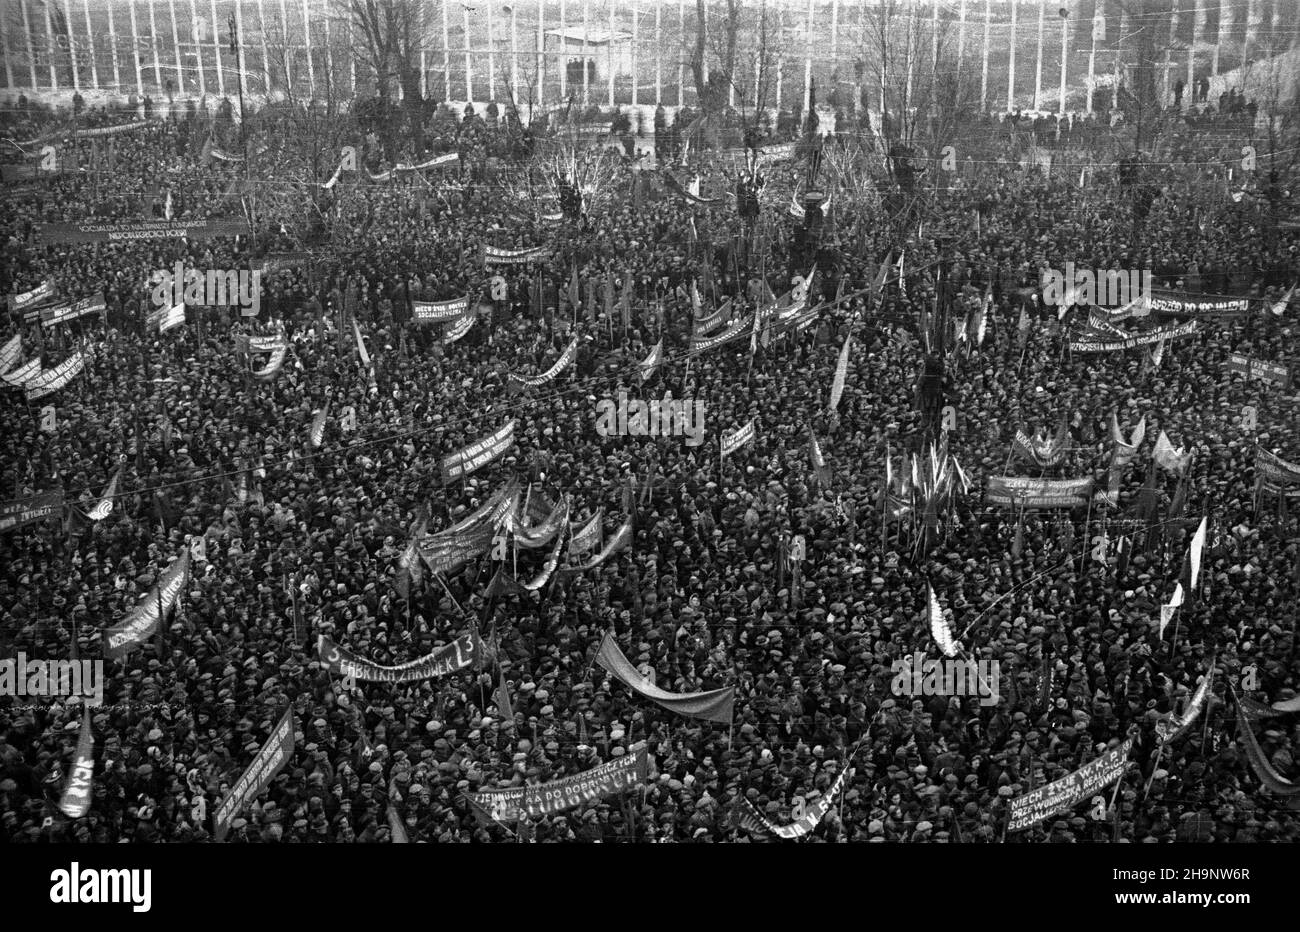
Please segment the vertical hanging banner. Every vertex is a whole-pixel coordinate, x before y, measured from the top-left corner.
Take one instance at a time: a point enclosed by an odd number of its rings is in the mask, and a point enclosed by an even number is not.
[[[449,482],[469,475],[503,455],[514,443],[515,419],[512,419],[494,433],[470,444],[443,458],[440,465],[444,481]]]
[[[70,775],[59,803],[59,809],[66,816],[74,819],[83,817],[90,808],[92,797],[93,769],[93,737],[89,709],[83,711],[83,720]]]
[[[224,840],[234,818],[265,789],[291,759],[295,749],[295,725],[292,707],[287,709],[253,760],[232,787],[217,809],[214,818],[214,837],[217,842]]]
[[[720,442],[721,457],[724,458],[730,455],[743,446],[754,440],[756,431],[756,423],[752,418],[746,425],[729,434],[724,434]]]

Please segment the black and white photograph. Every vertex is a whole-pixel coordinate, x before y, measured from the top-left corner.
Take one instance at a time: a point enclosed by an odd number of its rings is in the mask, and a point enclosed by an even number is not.
[[[715,871],[800,870],[763,893],[784,899],[836,863],[846,886],[918,891],[951,872],[1048,890],[1046,903],[1122,914],[1142,905],[1213,909],[1293,904],[1268,845],[1300,843],[1300,10],[1296,0],[0,0],[0,841],[27,878],[13,900],[100,916],[169,915],[199,871],[242,872],[236,888],[321,883],[357,894],[458,861],[429,891],[544,870],[586,864],[632,901]],[[396,844],[497,846],[406,857]],[[644,890],[623,868],[658,858]],[[746,845],[724,853],[644,845]]]

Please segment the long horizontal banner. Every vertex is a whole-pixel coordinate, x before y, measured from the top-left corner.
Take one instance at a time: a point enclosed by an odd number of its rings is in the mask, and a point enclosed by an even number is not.
[[[103,313],[106,309],[106,303],[104,295],[101,291],[89,297],[84,298],[72,303],[50,307],[42,308],[39,313],[42,326],[47,327],[52,327],[58,324],[67,322],[89,314]]]
[[[41,369],[41,363],[39,358],[33,358],[22,365],[0,374],[0,380],[13,387],[23,387],[25,383],[40,373]]]
[[[1266,450],[1257,448],[1255,467],[1258,479],[1269,485],[1276,487],[1288,487],[1300,484],[1300,465],[1289,462]]]
[[[292,758],[295,748],[295,724],[291,706],[279,721],[248,767],[231,788],[214,813],[214,838],[219,842],[224,839],[235,817],[260,795]]]
[[[1152,312],[1171,314],[1236,314],[1245,313],[1249,308],[1250,298],[1215,295],[1192,296],[1186,293],[1153,291],[1148,300],[1148,306]]]
[[[1135,334],[1124,339],[1108,340],[1091,340],[1071,341],[1069,347],[1072,352],[1102,352],[1121,351],[1157,343],[1163,340],[1176,339],[1195,334],[1199,329],[1199,323],[1194,319],[1174,327],[1160,328]]]
[[[69,243],[123,242],[153,239],[199,239],[222,236],[248,235],[248,224],[243,220],[224,220],[195,219],[191,220],[163,220],[111,222],[107,223],[87,222],[46,223],[37,225],[37,233],[45,243]]]
[[[580,566],[567,568],[565,572],[572,573],[581,572],[595,568],[603,564],[610,556],[626,547],[631,543],[633,531],[632,517],[629,517],[620,527],[613,537],[609,539],[599,553],[589,562]]]
[[[488,550],[491,546],[495,531],[495,525],[486,522],[458,531],[446,531],[420,539],[417,543],[417,550],[421,558],[432,573],[447,576]]]
[[[60,512],[64,504],[64,496],[62,490],[55,490],[12,501],[0,502],[0,532],[9,531]]]
[[[285,346],[284,334],[273,334],[271,335],[251,336],[247,337],[247,352],[253,353],[276,352]]]
[[[389,170],[376,175],[368,172],[370,179],[375,182],[385,182],[391,180],[394,175],[426,170],[459,163],[459,153],[447,153],[433,158],[425,162],[418,164],[399,163]]]
[[[563,498],[554,507],[544,520],[530,527],[524,527],[511,516],[507,517],[507,526],[516,545],[528,549],[537,549],[547,545],[567,522],[568,514],[568,500]]]
[[[1285,389],[1290,386],[1290,371],[1286,365],[1256,359],[1235,353],[1230,355],[1227,366],[1229,372],[1243,375],[1248,380],[1255,379],[1276,384]]]
[[[319,661],[331,672],[344,677],[352,677],[359,681],[395,684],[419,682],[451,674],[467,667],[480,659],[483,644],[471,633],[467,633],[426,655],[399,665],[387,666],[374,663],[359,656],[323,635],[319,637],[317,646]]]
[[[16,363],[22,354],[22,339],[21,334],[14,334],[0,349],[0,373],[8,373]]]
[[[456,320],[466,315],[469,311],[469,297],[464,297],[439,302],[421,301],[412,301],[413,317],[416,322],[443,322]]]
[[[989,477],[985,497],[986,503],[1031,508],[1069,508],[1087,505],[1093,490],[1092,478],[1058,480],[1038,479],[1023,477]]]
[[[845,784],[854,774],[854,767],[845,767],[830,788],[810,806],[805,809],[803,815],[785,826],[769,821],[748,799],[744,799],[738,812],[738,823],[747,830],[759,834],[771,834],[786,840],[795,840],[811,832],[821,821],[834,805]]]
[[[110,659],[119,659],[157,632],[163,618],[178,600],[189,573],[190,552],[187,548],[168,568],[143,601],[120,622],[102,631],[104,656]]]
[[[694,323],[693,337],[698,338],[703,338],[731,319],[735,306],[730,296],[723,303],[714,313],[706,317],[698,318]]]
[[[665,708],[686,716],[714,722],[730,724],[733,720],[735,686],[730,686],[714,690],[689,693],[674,693],[661,689],[641,674],[620,649],[612,633],[607,631],[597,651],[595,662],[638,694],[655,702]]]
[[[1071,808],[1082,800],[1086,799],[1123,775],[1135,739],[1130,738],[1066,776],[1014,798],[1011,802],[1008,832],[1021,831],[1057,813]]]
[[[9,309],[14,312],[22,312],[51,300],[56,294],[56,283],[52,280],[46,280],[40,285],[26,292],[10,295],[8,299]]]
[[[752,315],[748,315],[733,322],[724,330],[715,336],[703,339],[693,338],[691,344],[688,355],[698,355],[738,337],[742,332],[750,328],[752,324]]]
[[[534,376],[520,376],[513,373],[509,373],[508,380],[509,387],[513,390],[541,387],[555,379],[559,373],[572,364],[577,355],[578,343],[578,338],[576,334],[562,353],[546,371]]]
[[[485,265],[499,264],[522,264],[543,260],[550,255],[550,246],[543,245],[535,247],[519,249],[504,249],[486,245],[483,252]]]
[[[74,133],[79,138],[97,138],[122,134],[162,126],[167,121],[160,119],[144,120],[104,127],[68,129],[60,135],[70,135]]]
[[[450,481],[467,476],[504,454],[514,443],[515,419],[511,419],[494,433],[444,457],[440,464],[444,481]]]
[[[268,274],[282,270],[299,266],[304,263],[311,261],[313,255],[309,252],[301,250],[289,251],[268,253],[256,266],[256,270],[264,274]]]
[[[516,821],[521,818],[541,818],[590,803],[609,795],[617,794],[642,784],[650,776],[646,741],[640,741],[628,747],[628,753],[584,772],[542,784],[465,794],[471,805],[491,818],[501,822]]]
[[[54,367],[42,371],[27,381],[24,386],[28,400],[35,400],[50,394],[63,388],[83,370],[87,357],[79,351]]]

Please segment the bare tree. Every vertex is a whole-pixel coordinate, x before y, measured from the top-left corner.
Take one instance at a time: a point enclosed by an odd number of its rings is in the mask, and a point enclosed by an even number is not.
[[[413,107],[422,99],[420,76],[420,54],[427,46],[432,5],[422,0],[336,0],[340,9],[337,17],[354,32],[353,52],[359,62],[365,65],[374,78],[377,97],[387,105],[392,105],[399,87],[404,99]]]
[[[977,99],[971,74],[957,71],[956,37],[951,10],[936,21],[909,0],[882,0],[862,10],[859,41],[863,53],[854,68],[874,89],[880,111],[880,132],[887,148],[925,143],[941,147],[965,112],[969,112]]]

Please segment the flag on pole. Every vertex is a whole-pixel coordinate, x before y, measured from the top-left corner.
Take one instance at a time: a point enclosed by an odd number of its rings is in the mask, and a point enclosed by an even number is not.
[[[1194,590],[1196,586],[1200,570],[1201,559],[1206,537],[1207,525],[1207,517],[1203,517],[1190,545],[1189,555],[1191,566],[1190,587]]]
[[[504,673],[499,670],[498,683],[494,698],[498,713],[502,717],[504,728],[515,728],[514,715],[507,684],[504,678]]]
[[[931,585],[927,583],[928,595],[929,623],[932,636],[943,655],[950,658],[957,656],[958,650],[950,625]]]
[[[569,283],[567,296],[569,305],[575,310],[581,305],[580,288],[576,264],[571,268],[571,275]]]
[[[93,762],[93,734],[91,728],[90,710],[86,708],[83,712],[81,729],[73,761],[71,773],[59,803],[59,809],[66,816],[74,819],[83,817],[89,809],[92,800]]]
[[[1184,603],[1184,593],[1181,582],[1176,583],[1174,592],[1169,602],[1161,606],[1158,636],[1163,640],[1163,633],[1172,619],[1177,608]]]
[[[364,366],[371,367],[371,358],[367,350],[357,322],[353,317],[352,323],[356,345],[358,350],[359,356]]]
[[[835,412],[842,397],[845,387],[848,363],[851,350],[851,342],[852,336],[850,332],[846,337],[840,353],[832,383],[828,408],[828,413]]]
[[[328,413],[329,404],[328,403],[318,411],[313,419],[310,431],[310,443],[313,448],[317,448],[321,446]]]

